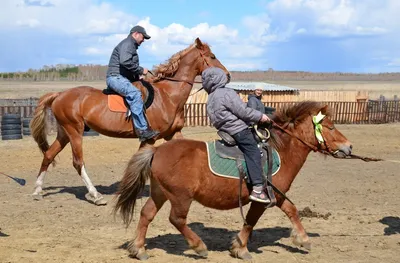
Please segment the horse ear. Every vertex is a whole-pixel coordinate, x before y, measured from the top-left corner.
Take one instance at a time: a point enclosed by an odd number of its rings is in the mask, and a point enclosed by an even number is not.
[[[322,114],[327,115],[325,114],[329,111],[329,107],[330,106],[326,105],[322,108],[320,109],[322,110],[320,110]]]
[[[203,46],[203,44],[199,38],[197,37],[195,40],[196,48],[197,48],[201,49]]]

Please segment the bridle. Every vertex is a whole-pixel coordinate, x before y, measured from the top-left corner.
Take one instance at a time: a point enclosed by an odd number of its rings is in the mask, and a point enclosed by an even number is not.
[[[284,126],[281,126],[272,120],[271,121],[273,126],[281,130],[291,136],[297,139],[307,146],[312,150],[315,152],[318,152],[335,157],[339,150],[332,150],[332,149],[325,138],[322,132],[322,121],[325,117],[322,118],[322,119],[317,122],[313,121],[313,125],[315,130],[319,130],[320,134],[320,138],[317,137],[318,145],[319,146],[316,146],[302,139],[286,128],[289,124],[288,123]]]
[[[317,147],[304,140],[300,138],[284,127],[283,127],[279,125],[275,122],[271,120],[273,126],[281,130],[291,136],[296,138],[315,152],[319,152],[323,154],[331,156],[335,158],[344,159],[359,159],[366,162],[377,161],[384,161],[384,159],[371,157],[365,157],[353,154],[350,154],[344,157],[338,156],[337,153],[341,150],[337,150],[333,151],[332,149],[327,142],[327,141],[323,135],[322,130],[323,124],[322,126],[322,121],[325,117],[322,118],[322,119],[316,122],[315,122],[313,117],[313,123],[315,130],[320,129],[320,137],[318,140],[318,136],[316,136],[319,143]],[[287,123],[286,126],[288,125]],[[323,146],[325,147],[320,147]]]

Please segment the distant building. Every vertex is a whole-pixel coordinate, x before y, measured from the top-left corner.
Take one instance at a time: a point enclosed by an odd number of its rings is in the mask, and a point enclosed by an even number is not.
[[[231,82],[226,85],[226,87],[231,88],[237,91],[240,97],[245,101],[247,101],[247,96],[253,92],[257,88],[262,88],[263,92],[262,101],[265,102],[271,101],[270,99],[273,95],[274,98],[282,96],[283,97],[290,97],[298,95],[300,90],[298,88],[294,88],[286,86],[274,84],[263,82]],[[286,101],[284,98],[280,101]]]
[[[263,90],[262,102],[271,105],[274,103],[293,102],[308,100],[313,100],[323,102],[330,102],[334,101],[347,102],[353,102],[368,101],[368,91],[352,90],[344,90],[324,89],[323,85],[320,90],[313,90],[301,89],[275,84],[263,82],[244,81],[242,82],[233,82],[226,84],[227,87],[235,90],[245,103],[247,102],[247,98],[256,88],[261,86]],[[201,84],[196,83],[191,92],[192,95],[188,97],[187,103],[207,103],[208,94],[205,91],[195,92],[201,88]]]

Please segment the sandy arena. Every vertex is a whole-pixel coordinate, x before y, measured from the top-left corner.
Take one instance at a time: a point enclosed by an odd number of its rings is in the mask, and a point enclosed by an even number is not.
[[[255,262],[399,262],[400,254],[400,138],[400,124],[382,125],[341,125],[337,126],[353,144],[355,154],[386,159],[391,161],[365,163],[360,160],[338,160],[311,153],[305,165],[294,182],[288,195],[301,211],[310,209],[313,213],[306,213],[302,221],[312,241],[312,251],[308,252],[293,245],[289,236],[291,225],[289,220],[277,207],[267,211],[256,227],[249,248]],[[118,139],[99,136],[84,138],[84,158],[87,170],[94,184],[110,203],[106,206],[98,207],[85,200],[86,187],[72,166],[71,149],[67,146],[57,159],[58,165],[49,169],[44,186],[44,200],[34,201],[31,196],[42,156],[32,138],[28,137],[15,141],[0,141],[0,172],[26,179],[27,183],[22,187],[4,176],[0,176],[0,262],[30,263],[37,262],[123,262],[138,262],[129,257],[126,247],[127,241],[133,238],[139,212],[146,199],[146,195],[138,202],[135,220],[127,230],[119,218],[114,219],[111,213],[118,183],[127,162],[138,147],[138,139]],[[209,255],[207,259],[201,259],[189,249],[183,237],[168,221],[169,207],[167,202],[150,226],[147,237],[147,248],[150,258],[147,262],[243,262],[231,257],[228,251],[231,239],[240,229],[242,225],[239,209],[224,211],[213,210],[194,203],[188,217],[189,226],[201,237],[208,247]],[[184,128],[184,134],[188,139],[209,140],[217,137],[213,128]]]

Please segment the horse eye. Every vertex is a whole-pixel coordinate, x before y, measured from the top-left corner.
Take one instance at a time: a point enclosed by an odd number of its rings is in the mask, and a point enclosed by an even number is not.
[[[331,125],[333,126],[329,126],[328,129],[330,130],[334,130],[335,128],[335,126]]]
[[[216,59],[216,56],[212,53],[211,52],[210,58],[212,59]]]

